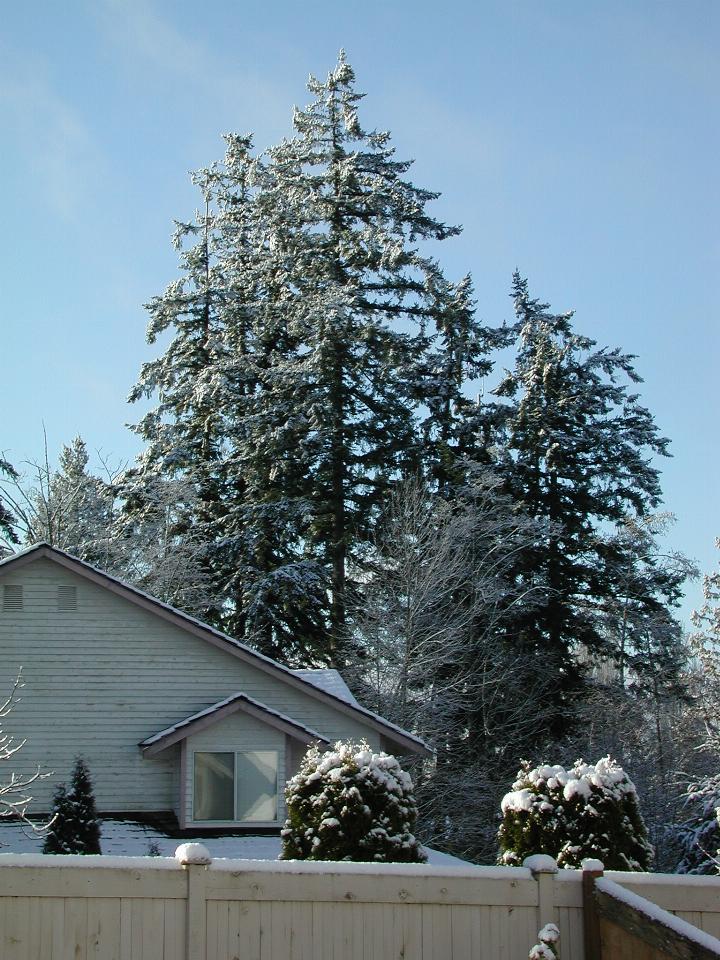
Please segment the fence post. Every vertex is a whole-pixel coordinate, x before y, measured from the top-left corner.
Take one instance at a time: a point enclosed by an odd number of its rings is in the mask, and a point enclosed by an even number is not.
[[[186,960],[206,960],[207,936],[206,872],[212,860],[208,851],[201,843],[188,843],[178,847],[175,853],[175,857],[187,874],[186,933]]]
[[[538,930],[550,923],[555,923],[554,884],[554,878],[558,871],[557,863],[551,855],[537,854],[527,857],[523,862],[523,866],[531,870],[533,877],[538,882]]]
[[[583,859],[582,864],[583,924],[584,934],[585,960],[602,960],[602,948],[599,917],[594,896],[595,880],[603,876],[604,866],[600,860],[592,859]]]

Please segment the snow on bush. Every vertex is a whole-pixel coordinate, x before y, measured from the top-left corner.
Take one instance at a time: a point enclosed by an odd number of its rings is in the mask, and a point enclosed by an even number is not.
[[[337,742],[330,750],[323,752],[312,746],[304,758],[299,771],[287,784],[286,795],[288,817],[282,832],[282,859],[329,860],[369,862],[425,862],[426,857],[413,833],[417,812],[411,779],[393,755],[374,753],[366,743]]]
[[[559,956],[558,950],[559,930],[555,924],[549,923],[544,926],[538,933],[538,943],[532,947],[529,953],[529,960],[556,960]]]
[[[498,835],[500,850],[498,862],[507,865],[521,865],[525,857],[538,853],[550,854],[563,868],[580,868],[583,858],[601,859],[607,869],[640,871],[648,868],[653,854],[639,808],[635,787],[621,767],[608,756],[592,765],[579,760],[569,770],[561,766],[542,765],[532,768],[525,762],[510,793],[506,794],[501,803],[503,819]]]
[[[673,836],[678,845],[681,858],[675,869],[679,874],[706,875],[720,873],[720,851],[718,847],[720,840],[720,776],[705,777],[701,782],[690,786],[686,796],[686,808],[692,813],[687,820],[671,828]]]

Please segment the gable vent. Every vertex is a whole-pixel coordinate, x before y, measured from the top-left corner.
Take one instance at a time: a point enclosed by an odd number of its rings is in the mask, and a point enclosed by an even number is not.
[[[6,584],[3,588],[3,612],[10,612],[18,611],[23,609],[23,585],[18,585]]]
[[[58,611],[64,612],[68,612],[77,610],[77,587],[74,585],[58,585],[57,604]]]

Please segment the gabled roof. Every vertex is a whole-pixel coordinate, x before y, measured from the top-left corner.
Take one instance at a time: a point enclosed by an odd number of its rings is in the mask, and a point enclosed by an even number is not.
[[[202,710],[142,741],[139,745],[145,757],[151,757],[189,736],[217,723],[226,717],[238,711],[243,712],[274,727],[305,744],[317,741],[326,745],[330,741],[311,728],[269,707],[261,702],[242,693],[238,693]]]
[[[423,740],[367,709],[315,684],[302,676],[303,671],[296,672],[263,655],[230,636],[122,581],[56,547],[45,542],[41,542],[0,560],[0,575],[10,568],[18,568],[38,559],[47,559],[99,586],[104,588],[196,636],[231,655],[303,692],[309,696],[333,707],[338,711],[359,719],[384,737],[387,741],[408,751],[430,757],[433,752]]]

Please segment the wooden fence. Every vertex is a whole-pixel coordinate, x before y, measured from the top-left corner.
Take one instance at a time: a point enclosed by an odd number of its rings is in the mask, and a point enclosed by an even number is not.
[[[533,863],[533,869],[301,863],[219,860],[210,863],[190,850],[178,858],[46,857],[35,855],[0,855],[0,960],[354,960],[525,960],[541,926],[550,921],[559,924],[562,960],[586,960],[583,921],[583,881],[581,871],[556,871],[548,857]],[[720,879],[607,873],[609,877],[713,934],[720,935]]]
[[[589,864],[583,872],[583,908],[585,960],[718,960],[720,956],[720,941],[705,930],[673,913],[662,908],[658,904],[623,885],[607,878],[595,863],[595,870]],[[702,915],[695,919],[702,923]]]

